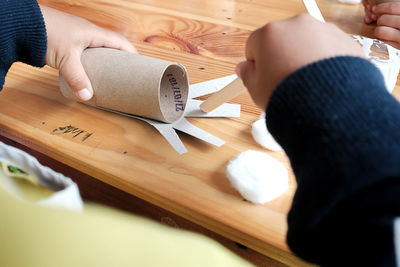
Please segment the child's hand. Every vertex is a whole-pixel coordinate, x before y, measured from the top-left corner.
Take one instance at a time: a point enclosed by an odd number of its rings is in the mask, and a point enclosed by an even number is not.
[[[46,64],[59,70],[61,74],[78,97],[83,100],[89,100],[93,95],[93,89],[80,60],[83,50],[89,47],[106,47],[125,50],[136,54],[136,50],[133,46],[126,38],[119,34],[99,27],[82,18],[78,17],[41,5],[40,7],[45,21],[48,41],[47,43]]]
[[[261,109],[265,110],[270,97],[277,86],[287,77],[293,72],[310,63],[331,57],[346,55],[364,57],[361,47],[349,36],[332,24],[319,22],[307,14],[303,14],[289,19],[270,23],[252,33],[247,42],[246,49],[246,57],[247,61],[242,62],[237,65],[236,72],[241,78],[248,89],[254,101]]]
[[[377,19],[376,13],[375,15],[372,11],[373,4],[372,6],[369,2],[369,0],[362,0],[362,3],[364,7],[365,13],[364,21],[368,24],[376,21]]]
[[[377,25],[374,32],[376,38],[384,41],[397,48],[400,48],[400,2],[386,2],[388,3],[383,3],[372,7],[372,12],[376,15],[377,19],[376,21]]]

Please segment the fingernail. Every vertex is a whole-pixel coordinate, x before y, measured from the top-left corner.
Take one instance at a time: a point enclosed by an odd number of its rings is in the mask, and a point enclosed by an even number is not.
[[[374,14],[371,15],[372,20],[377,20],[377,16]]]
[[[81,100],[86,101],[92,98],[93,95],[91,91],[90,91],[86,88],[85,88],[77,92],[76,93],[76,94]]]
[[[376,6],[372,6],[371,10],[372,8],[372,12],[375,12],[376,10]]]

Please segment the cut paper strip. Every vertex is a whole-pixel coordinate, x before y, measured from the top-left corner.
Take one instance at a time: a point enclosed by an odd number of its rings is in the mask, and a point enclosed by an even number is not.
[[[216,92],[220,90],[229,84],[237,78],[236,74],[228,76],[227,76],[195,84],[189,86],[189,99],[191,99]]]
[[[321,12],[315,0],[303,0],[303,3],[306,9],[310,15],[321,22],[325,23],[324,17],[323,17]]]
[[[207,142],[216,146],[221,146],[226,143],[225,142],[219,138],[214,136],[207,132],[195,126],[187,121],[186,119],[182,118],[182,119],[172,124],[173,128],[186,133],[197,138]]]
[[[151,125],[159,131],[160,133],[174,149],[177,153],[182,154],[187,153],[188,151],[179,137],[175,130],[181,131],[218,147],[224,145],[225,141],[193,125],[188,121],[186,119],[182,118],[172,123],[166,123],[114,110],[85,103],[88,105],[96,108],[143,121]],[[240,117],[240,104],[230,104],[226,103],[209,113],[202,112],[199,107],[203,101],[192,99],[192,96],[200,96],[203,94],[207,94],[215,92],[223,88],[237,77],[235,74],[228,76],[200,83],[189,86],[189,98],[186,104],[184,115],[184,117]],[[197,93],[191,94],[192,90],[197,90]]]
[[[185,117],[240,117],[240,110],[241,106],[238,104],[232,104],[226,103],[217,108],[211,112],[207,113],[200,110],[200,106],[203,101],[199,100],[191,99],[189,100],[188,100],[185,112]]]
[[[151,120],[143,118],[137,118],[148,123],[157,129],[160,133],[179,154],[183,154],[188,152],[188,151],[182,142],[178,135],[174,129],[170,124],[166,124],[161,122]]]
[[[128,117],[141,120],[149,124],[158,130],[160,133],[168,142],[179,154],[183,154],[188,152],[186,148],[179,137],[176,132],[173,128],[171,124],[164,123],[145,118],[130,114],[117,111],[101,107],[94,106],[88,104],[88,105],[93,107],[99,109],[110,112],[127,117]]]

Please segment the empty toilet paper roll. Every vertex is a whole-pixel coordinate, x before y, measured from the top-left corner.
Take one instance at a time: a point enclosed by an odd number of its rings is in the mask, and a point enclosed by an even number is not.
[[[85,70],[92,84],[94,95],[92,99],[84,103],[104,108],[162,121],[168,123],[175,122],[183,116],[188,96],[189,83],[186,69],[180,64],[144,56],[114,49],[104,48],[90,48],[85,50],[82,54],[81,60]],[[80,101],[75,95],[61,75],[59,77],[61,93],[67,98],[76,101]]]

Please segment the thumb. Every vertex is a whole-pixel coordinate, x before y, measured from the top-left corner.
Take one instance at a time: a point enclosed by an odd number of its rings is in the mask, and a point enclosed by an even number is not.
[[[93,90],[89,79],[84,69],[80,59],[80,53],[75,53],[70,56],[60,68],[60,72],[63,77],[76,96],[82,101],[86,101],[92,98],[93,94]]]
[[[243,83],[249,91],[251,93],[255,88],[256,80],[255,73],[256,75],[255,69],[255,65],[254,61],[252,61],[246,60],[248,61],[243,61],[237,64],[236,68],[236,72],[238,76],[238,77],[242,79]]]

